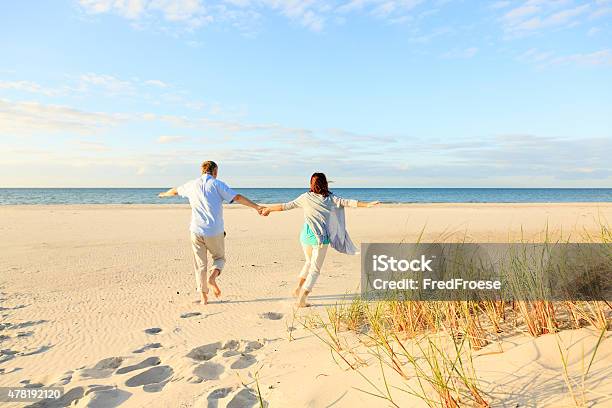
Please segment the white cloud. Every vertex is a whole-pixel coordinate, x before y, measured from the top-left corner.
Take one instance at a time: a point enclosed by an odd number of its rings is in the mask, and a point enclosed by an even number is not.
[[[512,3],[509,1],[497,1],[490,5],[490,8],[495,9],[500,9],[505,8],[511,5]]]
[[[109,146],[104,143],[100,142],[83,140],[77,140],[73,142],[78,148],[78,149],[82,151],[93,152],[101,152],[110,150]]]
[[[55,133],[59,132],[90,133],[104,127],[116,125],[122,120],[121,115],[115,115],[97,112],[88,112],[61,105],[47,105],[31,101],[13,101],[5,99],[0,99],[0,134],[9,135],[20,135],[38,133]]]
[[[211,17],[207,14],[206,9],[200,0],[79,0],[81,7],[88,13],[93,14],[112,13],[128,19],[135,20],[144,18],[154,14],[160,14],[163,19],[172,22],[184,22],[193,27],[197,27],[209,21]]]
[[[100,91],[109,95],[115,96],[122,95],[134,95],[147,89],[172,89],[171,85],[159,79],[151,79],[142,81],[136,78],[128,80],[119,78],[112,75],[90,72],[70,78],[70,80],[58,87],[51,87],[43,85],[33,81],[25,80],[14,80],[12,81],[0,80],[0,89],[31,93],[54,97],[57,96],[65,96],[72,93],[77,92],[83,93]]]
[[[518,57],[518,60],[530,63],[542,68],[555,65],[563,65],[572,64],[586,66],[612,66],[612,49],[604,49],[596,51],[583,53],[577,53],[566,55],[557,55],[556,53],[549,51],[541,51],[537,49],[531,49]]]
[[[169,85],[166,83],[160,80],[152,79],[154,80],[147,80],[146,79],[145,84],[151,85],[162,88],[167,88]]]
[[[103,90],[103,91],[112,95],[126,94],[130,94],[134,93],[134,85],[129,81],[119,79],[111,75],[107,75],[94,73],[88,73],[80,76],[80,83],[81,81],[80,90],[86,90],[93,86]]]
[[[589,53],[578,53],[570,55],[555,58],[550,61],[553,64],[563,64],[572,63],[580,65],[601,66],[612,66],[612,49],[606,49],[602,50]]]
[[[24,92],[41,94],[48,96],[56,96],[64,93],[64,90],[55,89],[44,87],[37,83],[36,82],[19,80],[20,81],[0,81],[0,89],[16,90]]]
[[[460,49],[456,49],[442,54],[442,58],[453,59],[468,59],[474,57],[478,52],[478,48],[476,47],[468,47],[470,48]]]
[[[566,23],[570,21],[576,17],[583,15],[590,10],[590,5],[586,4],[584,5],[575,7],[575,8],[568,9],[557,12],[549,16],[544,22],[545,24],[556,25],[561,25]]]
[[[536,13],[540,11],[540,7],[530,4],[526,4],[519,7],[513,9],[507,12],[503,17],[507,20],[513,20],[525,17]]]
[[[72,137],[67,144],[52,147],[48,153],[29,148],[25,141],[18,139],[13,145],[0,147],[15,152],[0,158],[4,166],[8,161],[15,171],[28,167],[27,163],[36,162],[43,168],[55,168],[54,179],[48,182],[58,186],[74,182],[83,185],[102,185],[111,183],[143,185],[143,181],[155,183],[173,166],[181,166],[197,173],[197,163],[202,160],[202,147],[180,142],[190,139],[185,128],[202,130],[214,137],[215,143],[206,144],[206,157],[219,158],[225,169],[231,169],[237,179],[260,176],[263,183],[290,176],[300,179],[315,167],[333,173],[335,180],[353,174],[356,167],[380,180],[389,180],[392,176],[404,184],[413,177],[442,182],[446,180],[488,182],[494,177],[509,177],[515,182],[528,184],[535,175],[543,175],[563,182],[581,177],[595,182],[612,174],[608,158],[612,151],[612,139],[604,137],[578,140],[515,135],[454,141],[436,140],[398,135],[358,133],[343,129],[311,129],[276,123],[246,123],[239,121],[212,120],[206,117],[88,112],[64,106],[0,99],[0,135],[38,134],[47,137],[58,133]],[[126,121],[159,121],[158,125],[171,126],[173,130],[155,139],[163,148],[147,143],[134,150],[128,148],[112,149],[98,137],[94,140],[82,138],[73,139],[75,134],[85,134],[103,130]],[[594,64],[603,58],[612,63],[612,50],[604,52],[566,56],[566,62]],[[560,58],[534,49],[525,53],[524,58],[539,58],[550,63]],[[121,141],[122,131],[134,132],[133,122],[127,127],[119,127],[118,138],[114,135],[116,131],[103,133],[105,140]],[[397,168],[397,163],[404,163],[406,150],[415,153],[409,168]],[[27,179],[10,178],[9,183],[28,183]],[[28,182],[40,180],[36,174]],[[115,178],[108,176],[118,170]]]
[[[332,1],[320,0],[224,0],[208,1],[205,6],[201,0],[79,0],[81,8],[91,14],[112,13],[130,20],[137,26],[142,26],[141,22],[160,19],[170,23],[184,23],[190,28],[195,28],[207,23],[218,22],[228,22],[235,27],[248,33],[252,32],[252,22],[258,20],[263,12],[272,11],[315,32],[322,31],[328,20],[336,21],[337,16],[352,13],[363,13],[395,23],[409,21],[413,10],[425,3],[431,3],[434,9],[418,11],[418,17],[434,14],[438,7],[447,1],[405,0],[336,0]]]
[[[601,32],[602,31],[601,28],[597,27],[592,27],[587,31],[587,35],[590,36],[594,36]]]
[[[501,19],[503,27],[507,34],[514,36],[522,36],[548,29],[555,28],[560,29],[567,28],[584,23],[590,19],[595,18],[604,11],[606,7],[602,5],[600,1],[596,0],[588,1],[578,5],[569,0],[527,0],[521,2],[515,7],[505,11]]]
[[[383,143],[376,136],[371,140],[369,149],[350,150],[366,143],[362,137],[370,137],[339,130],[333,135],[342,139],[338,144],[330,143],[330,138],[311,137],[306,141],[288,137],[285,143],[272,143],[268,140],[250,145],[230,145],[221,140],[206,148],[206,157],[220,161],[225,181],[243,186],[287,185],[285,180],[295,180],[290,184],[306,182],[308,174],[314,169],[325,171],[334,180],[344,180],[355,175],[354,169],[358,168],[376,182],[369,183],[362,178],[356,181],[358,186],[402,185],[419,180],[426,185],[439,185],[451,182],[455,185],[489,185],[496,180],[524,186],[534,186],[534,179],[545,185],[602,185],[612,178],[612,168],[608,159],[612,153],[612,139],[608,137],[561,138],[522,134],[509,134],[447,143],[421,138],[403,138]],[[201,149],[173,149],[169,147],[161,151],[142,149],[135,153],[128,150],[114,151],[112,155],[97,151],[94,141],[89,150],[92,154],[84,155],[79,147],[78,151],[56,150],[47,152],[29,149],[8,149],[9,154],[1,154],[0,161],[6,168],[7,162],[16,174],[22,174],[32,161],[37,163],[37,169],[44,169],[16,182],[14,176],[4,181],[4,185],[22,186],[30,183],[59,185],[100,186],[140,186],[178,183],[197,173],[198,164],[203,158]],[[413,151],[415,159],[405,166],[405,151]],[[349,143],[352,137],[357,137],[360,143]],[[321,149],[318,142],[322,142],[326,149]],[[374,153],[379,160],[371,161]],[[53,173],[49,181],[44,178]]]
[[[592,18],[598,18],[606,16],[612,14],[612,7],[601,7],[594,11],[591,15]]]
[[[418,43],[423,44],[428,43],[437,38],[448,35],[455,31],[450,27],[439,27],[424,33],[419,32],[415,32],[409,39],[410,42]]]
[[[182,136],[176,136],[162,135],[164,136],[160,136],[157,140],[158,143],[163,144],[179,142],[186,140],[186,137]]]
[[[337,11],[344,13],[366,10],[370,10],[373,14],[382,14],[387,15],[395,11],[410,11],[420,4],[424,2],[424,0],[350,0],[338,6]]]
[[[541,51],[535,48],[532,48],[527,51],[518,57],[519,60],[527,62],[540,64],[549,61],[554,55],[554,53],[549,51],[547,52]]]

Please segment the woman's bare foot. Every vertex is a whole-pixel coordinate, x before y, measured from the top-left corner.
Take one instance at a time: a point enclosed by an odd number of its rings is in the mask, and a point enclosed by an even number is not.
[[[293,291],[293,295],[294,297],[298,297],[305,281],[305,278],[300,278],[297,288]]]
[[[299,308],[305,307],[309,307],[312,305],[306,301],[309,293],[309,291],[303,290],[301,293],[297,302],[296,305]]]
[[[217,298],[221,295],[221,291],[219,287],[216,282],[216,277],[218,277],[220,273],[219,270],[215,269],[211,275],[208,280],[209,285],[213,288],[213,292],[215,296]]]
[[[201,297],[201,304],[207,305],[208,301],[207,293],[203,292],[200,293]]]

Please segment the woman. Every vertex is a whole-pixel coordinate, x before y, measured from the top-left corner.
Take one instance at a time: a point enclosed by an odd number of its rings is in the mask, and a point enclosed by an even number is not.
[[[379,201],[369,202],[362,202],[355,200],[344,199],[336,196],[329,191],[328,184],[325,174],[321,173],[314,173],[310,180],[310,191],[303,194],[293,201],[286,203],[262,208],[261,214],[267,216],[272,212],[289,210],[300,207],[304,212],[305,222],[300,235],[300,239],[305,255],[305,263],[300,273],[298,285],[294,292],[294,296],[298,297],[297,307],[303,307],[310,306],[306,301],[315,284],[318,277],[329,245],[342,253],[355,254],[356,249],[349,237],[344,226],[344,216],[343,207],[371,207],[377,205]]]

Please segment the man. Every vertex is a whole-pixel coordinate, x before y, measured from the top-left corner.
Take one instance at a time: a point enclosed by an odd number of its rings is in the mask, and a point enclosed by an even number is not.
[[[220,297],[221,291],[215,279],[221,274],[225,263],[223,207],[223,200],[230,203],[235,202],[253,208],[261,214],[263,208],[242,195],[236,193],[222,181],[217,179],[218,167],[214,161],[204,161],[201,166],[202,176],[177,188],[172,188],[165,192],[159,194],[160,198],[179,195],[188,198],[192,210],[190,226],[196,281],[202,304],[208,304],[208,290],[207,283],[211,286],[216,297]],[[213,261],[210,278],[206,280],[207,270],[207,251],[211,254]]]

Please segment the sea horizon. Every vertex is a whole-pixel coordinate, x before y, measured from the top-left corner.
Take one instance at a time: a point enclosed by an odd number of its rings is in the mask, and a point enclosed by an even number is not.
[[[332,189],[337,195],[364,201],[378,200],[384,203],[404,204],[413,203],[560,203],[583,202],[612,202],[612,188],[562,188],[478,187],[345,187]],[[37,188],[17,187],[15,188],[0,188],[0,205],[41,205],[74,204],[176,204],[187,203],[186,199],[179,197],[161,199],[157,197],[158,193],[167,189],[167,187],[111,187],[53,187]],[[289,187],[288,188],[276,187],[268,188],[260,187],[235,188],[236,192],[243,194],[255,201],[265,203],[274,203],[290,201],[306,191],[306,188]]]

